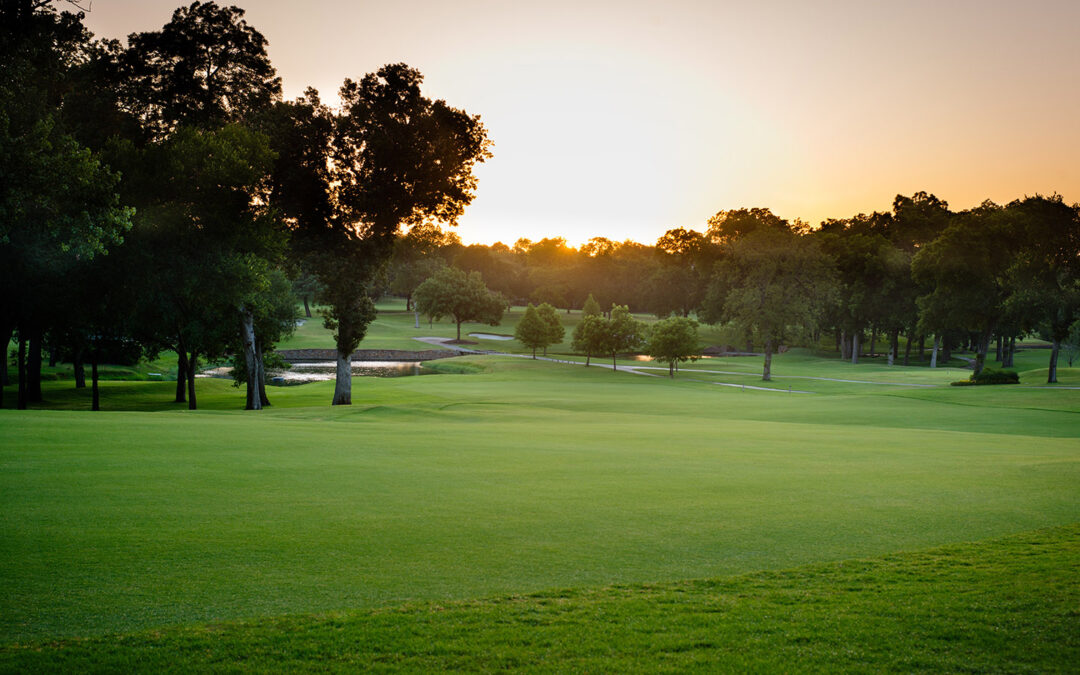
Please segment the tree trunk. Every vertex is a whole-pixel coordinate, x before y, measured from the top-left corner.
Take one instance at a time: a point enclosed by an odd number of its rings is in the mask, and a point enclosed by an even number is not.
[[[899,331],[897,327],[890,330],[889,338],[890,342],[889,346],[888,363],[889,366],[893,366],[898,356],[899,350],[899,341],[898,343]]]
[[[1003,336],[999,333],[996,340],[996,360],[999,364],[1003,364]]]
[[[195,377],[197,365],[197,352],[193,350],[187,360],[187,374],[188,406],[189,410],[197,410],[195,386]]]
[[[98,370],[98,351],[95,347],[91,352],[91,376],[92,400],[91,411],[100,411],[99,379]]]
[[[925,356],[925,347],[926,337],[925,333],[919,334],[919,348],[918,359],[920,362],[924,360]]]
[[[461,340],[461,321],[456,321],[457,331],[457,337],[456,339],[459,343]]]
[[[854,366],[858,363],[859,351],[859,331],[855,331],[852,335],[852,343],[851,362]]]
[[[872,328],[868,356],[874,356],[876,352],[876,348],[877,330],[876,326]]]
[[[910,354],[912,350],[912,346],[914,341],[913,331],[909,330],[906,335],[907,339],[905,349],[903,364],[905,367],[909,365],[910,361]]]
[[[266,388],[266,375],[261,344],[256,341],[256,362],[259,397],[262,407],[270,406]]]
[[[613,368],[613,372],[617,371],[616,357],[616,353],[612,352]]]
[[[930,364],[930,368],[936,369],[937,365],[938,356],[938,352],[941,341],[941,336],[935,333]]]
[[[847,360],[851,358],[850,341],[846,332],[847,331],[841,331],[840,336],[840,342],[841,360]]]
[[[842,353],[842,335],[843,335],[842,331],[836,331],[835,335],[836,339],[836,351]]]
[[[590,367],[591,353],[587,352],[586,364],[586,367]]]
[[[174,402],[178,403],[182,403],[186,402],[186,388],[187,366],[186,350],[181,346],[175,349],[178,357],[177,376],[176,393]]]
[[[84,361],[84,346],[81,340],[73,347],[73,366],[75,382],[75,389],[86,388],[86,383]]]
[[[17,405],[17,409],[24,410],[28,408],[26,361],[26,339],[21,329],[18,344],[17,369],[18,382]]]
[[[1057,368],[1060,346],[1060,340],[1054,339],[1051,345],[1047,384],[1057,383]]]
[[[8,346],[11,340],[13,333],[13,326],[6,323],[0,324],[0,407],[2,407],[2,387],[11,385],[8,369]]]
[[[673,379],[675,361],[673,361],[675,360],[669,361],[669,377]]]
[[[973,375],[978,375],[985,368],[985,363],[989,348],[989,344],[993,333],[993,325],[989,325],[984,329],[979,337],[979,341],[977,349]]]
[[[414,324],[414,328],[418,329],[420,327],[419,322],[419,313],[418,311],[414,311],[414,318],[415,322]]]
[[[952,343],[948,335],[948,334],[942,336],[941,343],[941,361],[947,366],[951,359]]]
[[[1016,336],[1012,335],[1009,339],[1009,343],[1005,358],[1005,362],[1003,363],[1003,367],[1014,367],[1014,361]]]
[[[55,367],[58,359],[58,349],[54,346],[50,346],[49,351],[49,357],[48,366],[51,368]]]
[[[535,346],[532,350],[532,359],[535,360],[536,358],[536,350]]]
[[[42,344],[42,335],[40,329],[35,329],[29,336],[27,368],[27,396],[29,402],[42,402],[41,374],[42,360],[41,356]]]
[[[255,337],[252,312],[245,308],[241,308],[241,333],[243,353],[246,372],[245,391],[246,397],[245,410],[261,410],[261,402],[258,392],[258,371],[255,353]]]
[[[306,294],[303,298],[303,302],[305,311],[305,315],[307,318],[311,318],[312,314],[310,309],[308,297]]]
[[[765,340],[765,356],[762,381],[771,381],[771,372],[772,344],[772,340]]]
[[[332,405],[351,405],[351,353],[345,354],[338,351],[336,362],[336,377],[335,388]]]

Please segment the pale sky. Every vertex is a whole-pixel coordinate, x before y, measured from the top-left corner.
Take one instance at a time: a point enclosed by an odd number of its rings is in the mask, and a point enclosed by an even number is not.
[[[396,2],[249,0],[246,19],[269,40],[269,52],[289,99],[312,85],[331,103],[344,77],[359,78],[387,63],[406,62],[425,74],[424,94],[481,116],[494,143],[494,157],[478,169],[479,189],[457,232],[467,244],[561,235],[574,245],[594,236],[652,244],[665,230],[680,226],[703,230],[708,217],[721,209],[766,206],[782,217],[811,222],[890,208],[893,196],[927,189],[959,209],[990,199],[1003,203],[1024,195],[1061,193],[1070,203],[1080,199],[1080,0],[796,1],[592,1],[400,0]],[[131,32],[160,29],[180,3],[173,0],[94,0],[86,22],[97,35],[121,38]]]

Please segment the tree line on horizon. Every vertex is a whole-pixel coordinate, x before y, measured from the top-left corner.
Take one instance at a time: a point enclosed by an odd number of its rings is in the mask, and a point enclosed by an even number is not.
[[[466,246],[449,230],[476,193],[474,166],[491,155],[481,119],[421,94],[422,74],[397,63],[341,85],[341,109],[330,110],[313,90],[285,102],[262,35],[243,20],[243,10],[203,1],[180,7],[160,30],[131,34],[126,43],[92,37],[78,13],[59,11],[47,0],[0,0],[0,345],[17,338],[18,408],[41,399],[42,353],[75,363],[76,387],[84,384],[83,363],[89,364],[97,410],[97,363],[173,350],[179,361],[175,399],[196,408],[195,374],[198,364],[232,355],[252,410],[267,404],[265,369],[276,343],[294,328],[296,303],[318,300],[338,351],[334,405],[351,402],[350,359],[375,315],[374,302],[382,293],[398,294],[420,312],[463,320],[488,320],[508,304],[542,303],[565,310],[583,307],[591,293],[600,306],[727,324],[766,354],[765,379],[771,355],[782,343],[818,343],[830,331],[843,358],[858,359],[865,336],[886,338],[890,363],[899,361],[900,335],[907,337],[903,362],[932,339],[933,357],[971,343],[979,371],[995,336],[1008,361],[1017,338],[1035,334],[1051,341],[1049,380],[1055,382],[1058,348],[1076,324],[1080,295],[1080,209],[1057,196],[1037,196],[955,212],[933,194],[897,195],[891,210],[824,222],[817,228],[781,219],[765,208],[719,211],[701,231],[675,227],[651,245],[595,237],[576,249],[560,238]],[[465,280],[453,299],[432,281],[457,269]],[[466,296],[475,298],[476,312],[447,308]]]
[[[868,335],[872,352],[879,336],[886,340],[888,362],[909,364],[913,347],[921,360],[930,340],[932,361],[948,361],[953,350],[970,345],[975,353],[975,373],[984,368],[990,344],[996,337],[1002,365],[1011,366],[1017,338],[1039,336],[1050,342],[1048,381],[1055,382],[1059,349],[1080,320],[1080,206],[1067,204],[1059,195],[1023,197],[1003,206],[989,201],[959,212],[931,193],[896,196],[891,210],[823,221],[817,228],[779,218],[766,207],[719,211],[702,231],[682,227],[668,230],[652,245],[594,237],[575,249],[560,237],[504,243],[463,245],[455,235],[435,228],[415,228],[397,241],[382,285],[410,303],[416,287],[445,265],[480,274],[486,284],[514,304],[545,303],[568,310],[582,308],[590,294],[604,307],[619,305],[660,317],[693,315],[708,323],[730,323],[745,340],[747,352],[759,347],[769,357],[781,343],[817,344],[831,332],[841,358],[858,361]]]

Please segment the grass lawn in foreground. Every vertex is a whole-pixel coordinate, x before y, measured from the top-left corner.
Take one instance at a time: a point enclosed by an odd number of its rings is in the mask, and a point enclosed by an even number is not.
[[[516,670],[543,672],[682,672],[687,670],[741,672],[839,671],[854,672],[1070,672],[1080,651],[1080,584],[1080,527],[1074,525],[924,551],[695,581],[563,590],[485,600],[397,606],[383,609],[277,617],[77,640],[0,647],[0,670],[202,672],[409,670],[414,672]]]
[[[169,410],[169,383],[108,383],[105,400],[113,407],[157,407],[164,412],[0,411],[0,643],[124,632],[181,624],[470,599],[613,584],[660,583],[775,569],[974,540],[1080,521],[1080,391],[1004,388],[906,389],[848,384],[848,391],[810,397],[754,392],[506,357],[465,359],[486,369],[480,374],[355,380],[353,407],[328,408],[332,382],[274,389],[275,408],[254,414],[236,410],[238,394],[226,381],[200,381],[203,411]]]

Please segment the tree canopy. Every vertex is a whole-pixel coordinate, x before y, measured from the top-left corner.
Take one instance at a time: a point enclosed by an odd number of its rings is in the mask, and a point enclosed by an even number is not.
[[[414,294],[417,308],[420,312],[437,320],[447,316],[454,320],[457,330],[457,340],[461,341],[461,324],[467,321],[499,325],[506,306],[506,300],[499,294],[488,289],[478,272],[467,273],[452,266],[440,270],[417,288]]]

